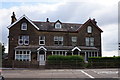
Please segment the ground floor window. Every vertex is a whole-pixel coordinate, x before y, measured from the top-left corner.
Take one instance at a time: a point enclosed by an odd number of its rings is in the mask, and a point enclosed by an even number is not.
[[[66,51],[52,51],[52,55],[66,55],[65,52]]]
[[[30,61],[31,59],[31,53],[30,55],[31,52],[27,50],[25,51],[15,51],[15,60],[22,61]]]

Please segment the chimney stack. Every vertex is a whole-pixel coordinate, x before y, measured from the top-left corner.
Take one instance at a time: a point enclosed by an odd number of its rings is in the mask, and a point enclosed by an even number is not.
[[[98,23],[96,22],[95,19],[94,17],[92,21],[96,24]]]
[[[15,22],[17,20],[15,16],[15,13],[13,12],[11,17],[12,19],[11,20],[11,24]]]
[[[46,22],[49,22],[49,18],[48,19],[47,17]]]

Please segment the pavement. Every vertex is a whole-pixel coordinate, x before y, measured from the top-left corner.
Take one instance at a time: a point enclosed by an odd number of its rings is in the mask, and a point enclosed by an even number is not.
[[[84,78],[94,79],[97,78],[110,78],[112,79],[119,78],[118,72],[120,71],[117,69],[47,69],[43,70],[35,69],[13,69],[15,70],[9,69],[3,69],[2,74],[5,78],[48,78],[52,79],[57,78],[67,78],[65,79],[70,78],[72,79],[75,78],[73,79],[77,78],[75,79]]]

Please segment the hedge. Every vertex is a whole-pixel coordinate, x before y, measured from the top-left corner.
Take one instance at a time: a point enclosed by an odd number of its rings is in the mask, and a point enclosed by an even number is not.
[[[50,68],[83,68],[84,66],[84,60],[82,56],[75,55],[73,56],[67,56],[55,55],[51,55],[53,56],[48,56],[47,61],[47,62],[46,66]]]
[[[95,68],[116,68],[120,67],[120,56],[118,57],[89,57],[88,60],[88,67]]]

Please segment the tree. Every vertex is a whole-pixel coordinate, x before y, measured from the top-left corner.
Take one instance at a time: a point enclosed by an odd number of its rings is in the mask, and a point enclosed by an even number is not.
[[[5,52],[5,48],[3,43],[2,45],[2,56],[3,56]]]

